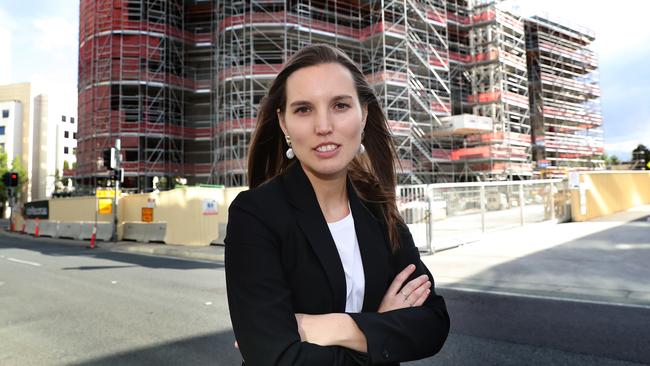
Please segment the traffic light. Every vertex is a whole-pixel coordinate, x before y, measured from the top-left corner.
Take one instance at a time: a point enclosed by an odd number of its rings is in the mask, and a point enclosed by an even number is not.
[[[16,172],[6,172],[3,176],[3,182],[6,188],[7,187],[17,187],[19,182],[19,174]]]
[[[113,170],[113,172],[111,172],[111,178],[122,183],[124,180],[123,181],[124,175],[124,168],[119,169]]]
[[[105,168],[109,170],[111,170],[115,169],[116,165],[116,150],[115,148],[111,148],[109,149],[105,149],[103,152],[103,163]]]

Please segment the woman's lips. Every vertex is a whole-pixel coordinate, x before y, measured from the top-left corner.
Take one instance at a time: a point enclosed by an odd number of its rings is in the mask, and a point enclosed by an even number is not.
[[[336,146],[337,147],[330,151],[318,151],[317,149],[313,149],[313,150],[318,157],[323,158],[329,158],[335,156],[340,151],[341,147],[340,145],[336,145]]]

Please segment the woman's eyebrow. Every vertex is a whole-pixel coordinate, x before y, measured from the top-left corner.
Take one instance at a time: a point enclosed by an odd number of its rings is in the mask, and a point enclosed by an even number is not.
[[[349,95],[339,95],[332,98],[332,101],[337,101],[345,99],[352,99],[353,97]]]
[[[302,100],[292,102],[289,106],[291,107],[296,106],[306,105],[310,105],[310,102]]]
[[[308,101],[302,100],[298,100],[289,104],[289,107],[300,106],[304,105],[308,105],[312,104]],[[338,95],[333,97],[331,100],[334,101],[338,101],[346,99],[352,99],[353,97],[349,95]]]

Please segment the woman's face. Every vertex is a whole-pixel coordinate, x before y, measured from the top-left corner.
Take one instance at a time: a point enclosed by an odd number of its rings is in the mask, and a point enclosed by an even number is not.
[[[367,108],[360,105],[352,75],[348,69],[337,63],[327,63],[300,69],[289,76],[286,82],[286,104],[284,113],[278,112],[281,127],[285,135],[290,136],[291,144],[296,157],[300,162],[306,173],[325,179],[346,174],[348,165],[357,154],[366,120]]]

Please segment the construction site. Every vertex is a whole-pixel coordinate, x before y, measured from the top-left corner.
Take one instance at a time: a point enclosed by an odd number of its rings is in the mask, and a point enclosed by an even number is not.
[[[569,169],[596,169],[602,166],[603,147],[596,58],[589,47],[595,36],[582,28],[537,17],[522,17],[492,1],[450,0],[365,1],[81,0],[79,71],[79,135],[77,184],[90,187],[104,184],[109,174],[100,163],[102,152],[121,139],[125,190],[150,191],[185,177],[189,184],[203,183],[246,186],[246,161],[258,105],[278,71],[293,53],[311,43],[329,43],[345,51],[360,67],[379,98],[388,117],[398,155],[399,184],[469,181],[519,180],[566,174]]]

